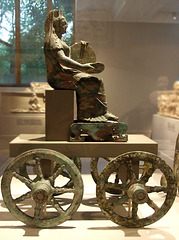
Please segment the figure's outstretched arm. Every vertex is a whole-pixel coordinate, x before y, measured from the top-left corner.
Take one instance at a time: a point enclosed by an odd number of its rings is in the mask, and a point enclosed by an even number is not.
[[[69,57],[68,57],[64,54],[63,50],[59,50],[57,53],[57,56],[59,63],[65,66],[70,68],[77,69],[84,72],[89,72],[93,70],[94,68],[91,64],[91,63],[82,64],[74,60]]]

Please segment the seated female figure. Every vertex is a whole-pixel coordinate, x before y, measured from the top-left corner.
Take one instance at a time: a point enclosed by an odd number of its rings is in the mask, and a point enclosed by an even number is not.
[[[119,118],[115,116],[107,111],[107,107],[106,98],[104,91],[104,87],[102,79],[94,76],[90,73],[93,73],[95,69],[95,64],[90,63],[82,64],[74,60],[69,57],[70,49],[68,45],[62,40],[62,36],[66,31],[68,25],[67,24],[66,20],[61,11],[55,10],[51,10],[48,14],[45,24],[45,31],[46,35],[45,39],[44,48],[45,59],[47,68],[47,79],[50,86],[55,89],[71,89],[76,91],[77,95],[77,117],[78,121],[96,122],[100,122],[115,121]]]

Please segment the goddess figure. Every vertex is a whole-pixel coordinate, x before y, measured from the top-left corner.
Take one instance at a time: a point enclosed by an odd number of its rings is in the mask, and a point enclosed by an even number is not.
[[[55,89],[70,89],[76,91],[77,99],[77,120],[83,122],[98,122],[117,121],[118,117],[107,111],[107,107],[106,98],[104,91],[104,87],[102,79],[92,75],[92,73],[97,72],[95,63],[87,63],[83,64],[70,58],[70,48],[62,39],[62,35],[66,33],[67,23],[62,11],[55,10],[51,10],[48,14],[45,24],[45,35],[44,51],[47,70],[47,80],[50,86]]]

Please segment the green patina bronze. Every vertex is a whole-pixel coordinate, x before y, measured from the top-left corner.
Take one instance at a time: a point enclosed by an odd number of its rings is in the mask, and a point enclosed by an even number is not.
[[[108,163],[98,178],[96,192],[98,203],[101,209],[108,218],[117,224],[128,227],[135,228],[143,227],[147,225],[151,224],[155,222],[164,216],[168,211],[172,205],[175,199],[176,193],[176,183],[172,169],[161,159],[155,155],[150,153],[142,152],[131,152],[120,155],[113,160]],[[152,186],[148,185],[148,182],[156,170],[160,170],[164,175],[167,182],[167,186]],[[127,178],[126,182],[112,182],[109,180],[110,176],[118,171],[122,165],[125,165],[127,169]],[[133,162],[135,161],[151,163],[151,167],[143,174],[140,177],[135,174],[133,167]],[[144,217],[139,216],[139,207],[143,204],[147,204],[145,205],[154,212]],[[159,206],[153,201],[156,199],[151,197],[153,193],[157,194],[163,200],[163,204]],[[113,196],[107,195],[108,188],[121,192],[120,194],[116,194]],[[123,211],[118,211],[119,208]],[[125,209],[126,205],[128,210]],[[120,181],[120,175],[118,179]],[[124,208],[126,212],[124,214]]]
[[[179,133],[176,140],[175,153],[174,158],[174,162],[173,169],[175,177],[177,182],[178,191],[179,193]]]
[[[71,141],[85,141],[86,139],[88,137],[91,137],[91,140],[96,141],[127,141],[127,136],[125,133],[127,130],[127,125],[124,123],[120,122],[99,122],[97,123],[76,123],[72,124],[70,128],[71,136]],[[88,136],[83,136],[86,134]]]
[[[6,205],[10,212],[19,220],[31,226],[46,228],[58,225],[71,218],[81,203],[83,191],[83,184],[79,170],[72,160],[57,152],[47,149],[35,149],[26,152],[18,156],[6,169],[3,176],[1,185],[3,198]],[[99,206],[106,216],[111,220],[117,224],[129,227],[142,227],[154,223],[165,215],[173,204],[176,194],[177,187],[173,172],[169,166],[161,159],[155,155],[150,153],[137,151],[123,154],[115,158],[105,158],[107,164],[103,171],[99,174],[97,168],[98,159],[94,158],[91,162],[91,172],[93,177],[97,184],[97,188],[96,193]],[[161,171],[165,177],[167,183],[166,186],[152,186],[147,183],[157,169]],[[30,190],[17,197],[13,195],[13,189],[10,187],[15,177]],[[154,211],[148,216],[142,217],[138,215],[139,207],[144,204],[148,204],[146,205]],[[63,207],[62,195],[67,193],[73,193],[73,198],[68,199],[68,206],[66,210]],[[32,215],[27,211],[23,212],[23,205],[27,199],[32,202]],[[143,167],[143,171],[140,175],[134,171],[134,166],[137,162],[143,166],[147,163],[147,169]],[[162,205],[158,207],[155,201],[150,197],[153,193],[158,194],[163,201]],[[54,183],[59,176],[69,179],[67,183],[61,186]],[[127,168],[127,172],[125,180],[120,177],[120,170],[123,165]],[[32,179],[28,172],[28,167],[32,167],[37,176]],[[81,164],[78,158],[73,160],[81,169]],[[48,162],[48,170],[46,170],[44,164]],[[21,166],[25,166],[26,170],[22,172]],[[46,209],[53,208],[53,214]],[[126,215],[122,215],[127,205]],[[114,181],[109,180],[113,174]]]
[[[97,118],[100,116],[103,116],[103,121],[113,120],[115,121],[119,118],[110,113],[108,113],[107,109],[106,96],[105,96],[103,80],[91,74],[98,73],[104,70],[104,65],[101,63],[95,63],[95,57],[93,52],[86,42],[80,42],[80,48],[78,44],[70,48],[62,39],[62,35],[66,32],[67,24],[66,20],[62,14],[62,11],[52,10],[48,14],[45,24],[45,32],[46,34],[44,48],[45,59],[47,68],[47,80],[51,87],[55,89],[71,89],[76,91],[77,99],[77,119],[80,121],[87,121],[93,118],[93,121],[101,121]],[[74,51],[71,55],[74,59],[70,57],[70,50]]]
[[[70,159],[63,155],[52,150],[44,149],[35,149],[26,152],[18,156],[6,169],[3,175],[1,188],[4,201],[10,212],[19,220],[28,225],[45,228],[56,226],[71,218],[78,208],[81,202],[83,193],[83,184],[80,172],[74,163]],[[14,177],[17,179],[29,189],[29,190],[18,197],[15,197],[12,192],[11,185]],[[22,166],[32,166],[37,176],[32,180],[30,174],[29,176],[26,170],[25,176],[20,173],[19,168]],[[52,173],[48,176],[44,177],[44,167],[43,162],[46,160],[53,162]],[[61,177],[69,179],[70,187],[68,183],[62,186],[58,186],[54,184],[58,177]],[[31,215],[28,211],[23,212],[23,205],[27,199],[29,200],[32,206],[32,211]],[[64,209],[63,194],[72,194],[72,197],[68,199],[67,208]],[[46,169],[50,173],[51,169]],[[53,209],[50,211],[47,209]]]
[[[118,118],[107,110],[107,105],[103,81],[104,80],[91,74],[96,73],[101,73],[104,69],[104,64],[102,63],[96,62],[96,57],[94,52],[87,42],[83,41],[76,43],[70,48],[62,39],[62,35],[66,32],[67,24],[66,20],[62,14],[63,11],[51,10],[48,15],[45,24],[45,29],[46,35],[44,47],[44,51],[47,70],[47,79],[49,84],[55,89],[71,89],[76,91],[77,101],[77,120],[81,124],[72,124],[71,128],[71,132],[74,137],[73,141],[81,140],[79,130],[84,133],[88,133],[92,140],[99,141],[127,141],[127,136],[123,134],[127,129],[126,124],[117,122]],[[89,123],[94,123],[93,125]]]
[[[98,168],[99,158],[91,158],[90,165],[90,171],[93,179],[96,184],[98,183],[99,175]],[[113,158],[112,158],[107,157],[103,158],[106,162],[107,163],[113,160]]]
[[[93,179],[96,184],[98,183],[100,173],[98,172],[99,158],[92,158],[90,162],[90,171]],[[113,186],[110,186],[106,188],[106,192],[113,194],[121,194],[121,189],[114,188]],[[117,170],[114,174],[114,176],[115,182],[119,183],[119,173],[118,168]],[[113,160],[113,158],[112,158],[107,157],[103,158],[106,162],[107,163]]]

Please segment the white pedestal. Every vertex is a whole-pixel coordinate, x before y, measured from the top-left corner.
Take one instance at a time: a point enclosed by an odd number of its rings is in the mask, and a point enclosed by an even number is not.
[[[153,115],[152,134],[152,139],[158,143],[158,146],[159,156],[161,156],[173,169],[174,152],[175,151],[176,139],[179,132],[179,119],[176,119],[155,114],[156,115]]]
[[[33,92],[31,90],[30,92],[24,91],[24,89],[17,91],[17,88],[9,88],[12,90],[9,92],[0,92],[0,124],[1,122],[0,131],[0,149],[7,150],[9,146],[9,142],[13,139],[18,135],[22,133],[37,133],[41,134],[45,133],[45,112],[44,93],[37,93],[36,95],[38,98],[38,106],[41,106],[41,110],[40,108],[39,111],[32,110],[29,101],[33,96]]]
[[[17,135],[22,134],[34,133],[38,134],[44,134],[45,132],[45,114],[43,113],[10,113],[6,114],[0,114],[0,121],[1,125],[0,130],[0,149],[8,149],[9,147],[9,142],[17,136]]]

